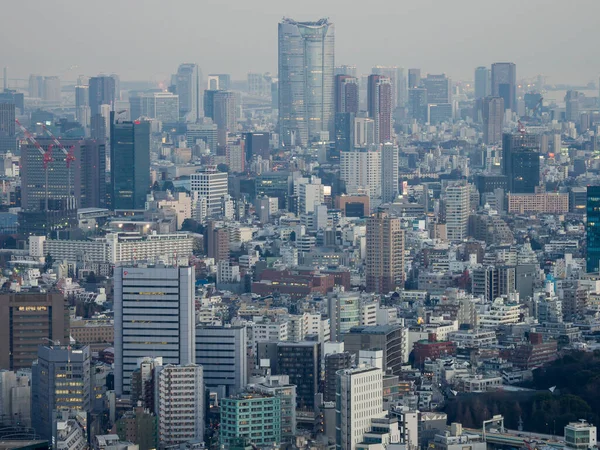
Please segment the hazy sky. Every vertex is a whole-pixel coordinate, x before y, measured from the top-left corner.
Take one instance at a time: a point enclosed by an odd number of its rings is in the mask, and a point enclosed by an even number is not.
[[[0,5],[0,13],[3,17],[0,33],[0,67],[8,66],[9,78],[27,78],[29,74],[58,75],[67,80],[75,80],[78,74],[118,73],[124,80],[167,80],[181,62],[197,62],[204,73],[231,73],[234,79],[243,79],[248,71],[277,72],[277,23],[284,15],[301,21],[329,17],[336,25],[336,64],[356,64],[360,72],[368,72],[374,64],[421,68],[423,72],[446,73],[454,79],[472,79],[474,67],[498,61],[512,61],[517,63],[517,77],[545,74],[551,83],[582,83],[597,79],[600,74],[600,31],[597,20],[600,15],[600,0],[253,0],[36,0],[14,1],[3,0]]]

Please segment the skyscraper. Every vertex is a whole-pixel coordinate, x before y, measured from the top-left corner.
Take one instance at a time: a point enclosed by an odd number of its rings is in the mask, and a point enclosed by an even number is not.
[[[366,241],[366,283],[367,291],[385,294],[398,288],[402,288],[404,284],[404,233],[401,227],[400,219],[392,217],[383,212],[379,212],[367,219]]]
[[[491,94],[491,89],[490,70],[486,67],[480,66],[475,69],[474,84],[474,91],[476,100],[484,98]]]
[[[451,81],[445,74],[437,75],[428,74],[426,78],[422,80],[422,84],[427,90],[427,103],[436,105],[445,104],[452,104],[452,96]]]
[[[52,102],[56,103],[61,101],[61,84],[59,76],[49,76],[44,78],[44,83],[43,100],[47,102]]]
[[[375,126],[375,135],[376,143],[382,143],[391,142],[393,133],[392,127],[393,99],[393,94],[392,85],[390,79],[381,75],[370,75],[368,78],[368,87],[367,91],[368,109],[369,116],[374,120]]]
[[[398,194],[399,190],[398,180],[399,160],[399,150],[398,146],[389,142],[384,144],[383,144],[381,152],[381,199],[382,203],[393,202]]]
[[[381,197],[381,155],[380,146],[375,145],[368,148],[359,148],[349,151],[340,152],[340,179],[344,182],[346,193],[351,194],[367,194],[372,200]]]
[[[507,176],[508,187],[508,191],[512,193],[534,193],[536,188],[540,183],[540,136],[531,134],[519,133],[504,133],[502,144],[502,164],[503,174]]]
[[[504,108],[516,112],[517,105],[516,86],[516,67],[514,63],[493,63],[491,70],[491,95],[495,97],[502,97],[504,100]]]
[[[335,113],[358,113],[359,107],[359,90],[357,78],[351,77],[347,75],[336,75],[335,80]]]
[[[110,140],[111,150],[111,161],[112,209],[132,210],[133,209],[145,209],[146,195],[150,187],[150,122],[145,121],[141,122],[137,120],[133,122],[115,121],[115,112],[111,112]]]
[[[342,112],[340,113],[336,113],[335,118],[335,147],[338,152],[353,150],[354,145],[354,121],[355,117],[353,113]]]
[[[482,113],[483,119],[483,142],[488,145],[501,143],[504,118],[504,99],[501,97],[486,97],[482,99],[483,107]]]
[[[467,237],[468,231],[468,223],[470,211],[470,186],[466,184],[455,184],[447,187],[445,192],[446,198],[446,216],[447,238],[451,241],[458,241]]]
[[[305,145],[311,140],[319,137],[321,131],[334,132],[334,24],[325,19],[314,22],[299,22],[285,18],[279,24],[278,30],[279,38],[278,54],[279,94],[279,124],[280,140],[283,145]]]
[[[194,272],[191,267],[175,267],[156,266],[152,267],[115,267],[114,301],[115,323],[115,390],[118,395],[128,395],[131,390],[131,376],[137,367],[137,359],[145,357],[162,357],[164,364],[186,365],[194,362],[195,355]]]
[[[587,193],[586,208],[587,216],[586,231],[587,241],[586,264],[586,271],[589,273],[598,273],[600,269],[600,186],[587,186]]]
[[[89,105],[92,116],[102,113],[101,112],[100,106],[104,104],[114,107],[114,103],[117,97],[116,84],[115,78],[111,76],[99,75],[99,76],[90,78],[89,83]]]
[[[30,368],[32,363],[37,357],[37,346],[47,344],[48,339],[53,341],[66,343],[69,336],[69,322],[68,309],[63,294],[59,292],[39,293],[6,293],[0,295],[0,369],[13,370]],[[35,328],[29,325],[35,323]]]
[[[421,86],[421,70],[419,69],[414,68],[408,70],[408,89],[417,88]]]
[[[15,109],[16,107],[14,103],[4,103],[0,102],[0,153],[4,154],[9,151],[15,153],[17,146],[17,141],[15,133]]]
[[[140,93],[130,96],[130,116],[132,120],[136,120],[142,117],[146,117],[158,120],[164,123],[168,123],[172,124],[178,122],[179,118],[179,96],[168,92],[151,92],[149,93]]]
[[[342,65],[340,66],[335,66],[334,71],[334,75],[346,75],[355,78],[357,77],[357,69],[355,65]]]
[[[231,86],[231,76],[228,74],[209,74],[207,80],[208,80],[208,84],[207,88],[211,90],[229,90]]]
[[[200,81],[201,75],[197,64],[190,63],[186,63],[180,65],[175,76],[175,88],[179,97],[179,118],[185,121],[193,123],[200,118]]]
[[[398,67],[394,66],[389,67],[385,66],[376,66],[372,68],[371,73],[375,75],[382,75],[390,79],[392,95],[392,112],[399,105],[398,101],[399,91],[399,87],[400,75]]]
[[[411,88],[407,91],[409,92],[408,109],[408,113],[410,118],[415,120],[420,123],[424,123],[428,122],[427,90],[424,88]]]
[[[207,166],[190,176],[191,188],[192,193],[196,191],[200,197],[206,198],[207,204],[207,215],[210,217],[217,217],[223,215],[221,199],[228,194],[228,173],[218,171],[216,166]]]
[[[54,424],[53,416],[57,410],[67,409],[90,413],[91,407],[91,385],[90,370],[91,354],[88,346],[76,348],[63,344],[57,345],[40,345],[37,354],[37,362],[32,365],[32,426],[40,436],[48,440],[52,440]]]

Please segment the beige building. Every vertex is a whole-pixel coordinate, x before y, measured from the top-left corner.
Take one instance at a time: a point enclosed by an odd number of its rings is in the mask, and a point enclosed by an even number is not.
[[[404,270],[404,232],[401,228],[401,223],[399,218],[390,217],[387,213],[380,212],[367,218],[366,248],[366,283],[368,292],[388,293],[404,286],[405,277]]]
[[[78,343],[88,345],[93,348],[99,347],[96,344],[103,344],[100,348],[114,344],[114,323],[110,320],[77,320],[71,322],[70,330],[72,338],[76,340]]]
[[[507,195],[508,201],[508,212],[521,214],[531,212],[557,214],[569,213],[569,194],[565,193],[546,193],[524,194],[510,194]]]

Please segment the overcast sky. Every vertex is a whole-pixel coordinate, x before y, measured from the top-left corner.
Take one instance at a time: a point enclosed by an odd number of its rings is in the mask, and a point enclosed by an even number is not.
[[[3,18],[0,30],[0,67],[8,66],[9,78],[27,78],[30,73],[57,75],[66,80],[75,80],[78,74],[118,73],[123,80],[167,80],[181,62],[197,62],[204,73],[231,73],[234,79],[243,79],[248,71],[277,72],[277,23],[284,15],[301,21],[329,17],[336,25],[336,64],[356,64],[360,72],[368,72],[373,65],[393,65],[422,68],[423,73],[446,73],[454,79],[472,79],[474,67],[498,61],[516,62],[518,78],[545,74],[550,83],[586,83],[600,76],[599,30],[600,0],[253,0],[29,0],[17,1],[1,0],[0,14]]]

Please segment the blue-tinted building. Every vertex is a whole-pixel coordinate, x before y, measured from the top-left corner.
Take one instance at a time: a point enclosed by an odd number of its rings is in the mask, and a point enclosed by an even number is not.
[[[587,186],[587,199],[586,203],[587,221],[586,227],[587,233],[587,241],[586,268],[587,272],[598,272],[600,263],[600,186]]]

